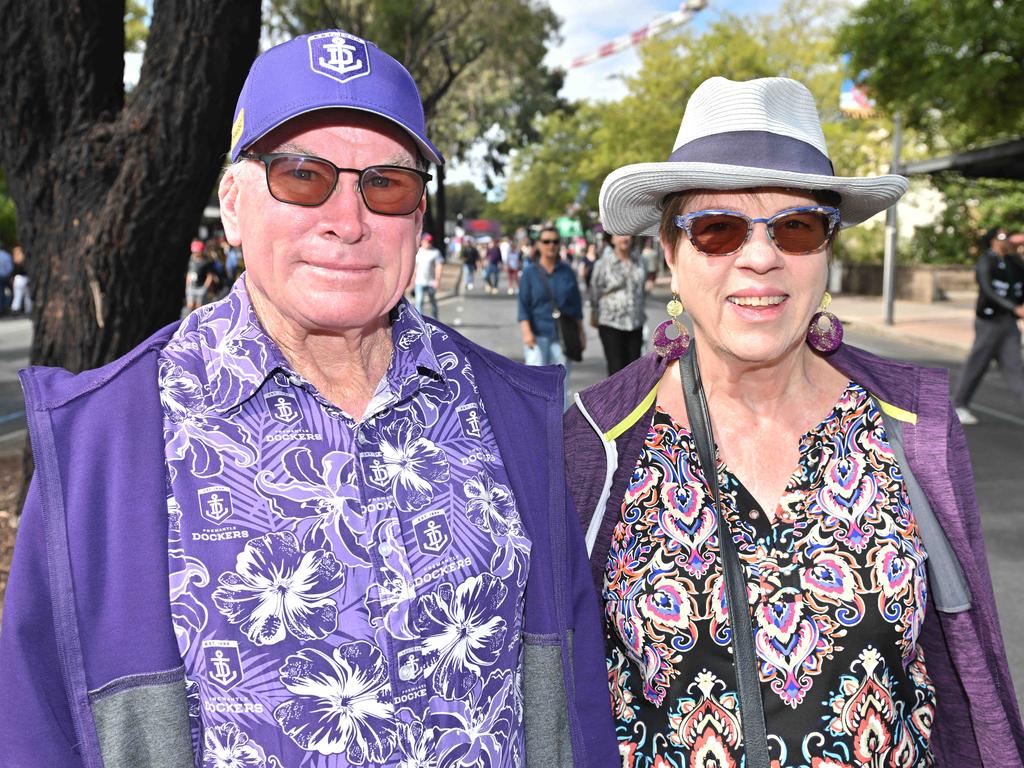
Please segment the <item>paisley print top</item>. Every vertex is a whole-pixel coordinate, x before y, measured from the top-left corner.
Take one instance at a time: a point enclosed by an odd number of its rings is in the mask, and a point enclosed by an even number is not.
[[[842,768],[856,766],[932,766],[929,740],[936,699],[918,640],[926,603],[925,555],[900,472],[875,403],[860,386],[851,382],[828,416],[801,439],[799,462],[770,521],[752,496],[722,462],[717,466],[723,504],[745,571],[771,756],[783,768]],[[612,541],[603,589],[608,666],[618,738],[625,765],[638,768],[725,768],[743,765],[738,708],[715,514],[691,434],[658,408],[632,475]]]
[[[393,360],[361,419],[340,411],[292,368],[252,311],[243,278],[228,297],[187,317],[160,355],[159,370],[168,478],[170,600],[173,622],[185,667],[197,768],[346,768],[350,766],[520,766],[523,760],[521,635],[524,593],[531,548],[469,363],[444,331],[428,324],[403,300],[392,314]]]

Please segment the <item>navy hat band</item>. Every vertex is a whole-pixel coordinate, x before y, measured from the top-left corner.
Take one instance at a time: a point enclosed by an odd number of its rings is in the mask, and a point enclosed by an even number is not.
[[[674,150],[668,158],[669,162],[710,163],[825,176],[834,176],[834,169],[830,159],[815,147],[801,140],[767,131],[733,131],[709,135],[692,140]]]

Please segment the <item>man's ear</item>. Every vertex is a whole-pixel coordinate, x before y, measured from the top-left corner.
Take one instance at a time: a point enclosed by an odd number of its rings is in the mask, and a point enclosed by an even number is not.
[[[229,166],[225,171],[221,179],[218,190],[220,214],[225,233],[225,237],[229,244],[236,247],[241,246],[241,235],[239,223],[238,205],[240,186],[239,180],[236,176],[236,166]]]

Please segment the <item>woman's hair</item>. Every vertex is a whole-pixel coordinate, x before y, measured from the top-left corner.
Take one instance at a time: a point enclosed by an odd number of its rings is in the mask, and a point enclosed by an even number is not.
[[[682,231],[674,222],[675,217],[683,212],[692,199],[703,194],[713,194],[722,190],[695,189],[671,193],[663,198],[659,234],[668,247],[666,251],[666,258],[671,261],[674,257]],[[841,195],[833,190],[797,190],[785,189],[784,191],[793,192],[810,196],[820,205],[837,207],[841,201]],[[774,192],[776,188],[755,188],[736,191],[748,193],[752,196],[770,189]]]

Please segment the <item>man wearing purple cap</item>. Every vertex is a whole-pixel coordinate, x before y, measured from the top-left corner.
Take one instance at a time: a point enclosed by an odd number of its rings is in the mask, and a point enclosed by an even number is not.
[[[258,57],[239,98],[219,201],[227,240],[245,249],[247,270],[226,298],[163,330],[115,364],[76,376],[38,368],[23,375],[37,470],[23,516],[0,643],[0,686],[14,706],[0,721],[0,754],[17,766],[591,766],[617,766],[597,606],[577,518],[565,488],[561,443],[562,373],[513,364],[420,315],[401,296],[411,279],[425,205],[426,164],[444,160],[427,138],[416,84],[398,62],[367,41],[333,29],[296,38]]]

